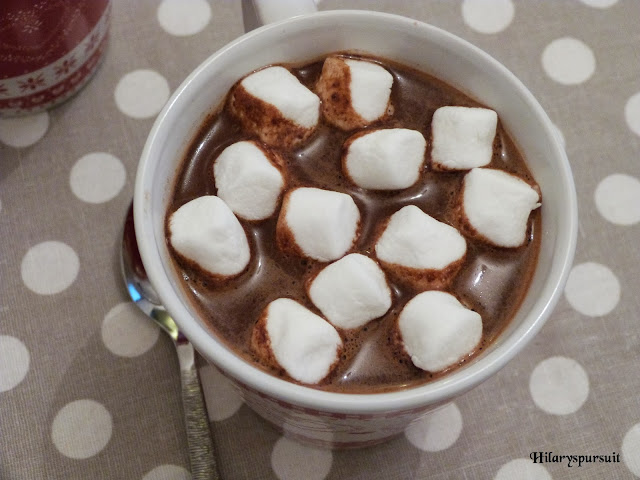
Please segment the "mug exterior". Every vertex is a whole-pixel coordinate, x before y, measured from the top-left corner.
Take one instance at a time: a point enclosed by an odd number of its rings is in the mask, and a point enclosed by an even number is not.
[[[230,379],[243,400],[252,410],[272,424],[287,437],[318,447],[334,449],[347,449],[367,447],[381,443],[402,433],[410,423],[417,420],[451,403],[447,401],[395,411],[391,410],[374,413],[354,413],[334,412],[321,408],[312,408],[289,402],[261,392],[231,378]]]
[[[176,91],[156,120],[143,151],[137,174],[134,199],[135,226],[142,259],[150,279],[167,309],[199,352],[237,385],[247,404],[290,436],[326,447],[356,447],[377,443],[401,433],[410,422],[450,401],[493,375],[521,350],[542,327],[561,295],[574,255],[577,227],[577,211],[575,190],[569,164],[554,127],[537,101],[517,78],[493,58],[467,42],[435,27],[400,16],[366,11],[328,11],[294,18],[262,27],[243,36],[215,53],[195,70]],[[537,267],[528,292],[518,312],[502,335],[475,361],[438,380],[418,387],[386,393],[364,394],[344,394],[322,391],[285,381],[268,374],[235,355],[198,317],[185,295],[171,261],[165,240],[164,221],[175,176],[189,143],[207,115],[219,107],[230,88],[240,78],[259,67],[276,63],[303,63],[337,51],[352,51],[395,61],[433,75],[496,111],[502,123],[519,148],[542,191],[542,240]]]
[[[0,115],[7,116],[35,113],[57,105],[75,94],[86,84],[98,67],[105,51],[108,37],[111,8],[110,0],[2,0],[0,11]]]

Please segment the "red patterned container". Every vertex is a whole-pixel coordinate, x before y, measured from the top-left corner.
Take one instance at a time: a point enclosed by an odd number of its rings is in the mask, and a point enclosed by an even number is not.
[[[105,50],[108,36],[110,13],[110,0],[0,0],[0,115],[5,116],[33,113],[47,109],[69,98],[85,85],[97,68]]]

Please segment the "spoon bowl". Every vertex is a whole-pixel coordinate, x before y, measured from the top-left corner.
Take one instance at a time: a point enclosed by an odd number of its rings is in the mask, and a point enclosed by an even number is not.
[[[138,249],[133,218],[133,205],[131,204],[126,215],[123,234],[121,253],[121,270],[128,293],[132,300],[144,313],[155,321],[174,341],[186,342],[186,338],[182,335],[174,321],[162,305],[146,274]]]

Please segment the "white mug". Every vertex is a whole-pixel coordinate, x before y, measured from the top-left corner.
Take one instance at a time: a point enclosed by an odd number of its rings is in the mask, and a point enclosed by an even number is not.
[[[561,295],[574,255],[577,227],[576,195],[569,164],[551,121],[526,87],[502,65],[478,48],[455,36],[432,26],[404,17],[368,11],[327,11],[298,16],[253,30],[219,50],[201,64],[177,89],[155,122],[144,149],[137,174],[134,201],[135,227],[143,262],[149,277],[164,304],[183,332],[205,358],[215,365],[236,385],[248,405],[291,437],[325,447],[356,447],[377,443],[399,434],[414,420],[445,404],[493,375],[520,351],[542,327]],[[218,107],[233,84],[249,72],[269,64],[299,62],[319,58],[327,53],[350,50],[392,60],[431,74],[497,111],[502,123],[519,148],[542,191],[542,211],[541,248],[535,273],[520,309],[504,332],[474,361],[437,380],[418,387],[386,393],[349,394],[320,391],[272,376],[239,357],[213,334],[184,295],[167,249],[164,226],[170,190],[187,147],[206,116]],[[287,15],[291,4],[313,9],[312,2],[271,1],[257,2],[256,15],[262,22]]]

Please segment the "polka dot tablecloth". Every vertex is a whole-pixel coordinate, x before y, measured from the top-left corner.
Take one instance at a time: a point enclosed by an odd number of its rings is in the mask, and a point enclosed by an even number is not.
[[[410,426],[402,436],[382,445],[361,450],[335,451],[315,449],[285,438],[249,410],[216,368],[203,363],[200,371],[222,475],[225,479],[331,480],[336,479],[640,479],[640,164],[640,6],[636,0],[458,0],[454,1],[324,0],[319,9],[360,8],[404,14],[449,30],[489,52],[521,78],[547,110],[566,148],[578,188],[580,228],[576,258],[563,297],[551,318],[531,344],[499,374],[434,414]],[[114,0],[110,43],[104,63],[88,86],[70,101],[46,113],[0,120],[0,479],[98,479],[161,480],[190,478],[177,359],[170,340],[130,302],[120,277],[119,252],[122,223],[132,195],[137,160],[155,117],[180,82],[207,56],[244,32],[241,3],[229,0]],[[610,462],[552,461],[560,456],[601,456]]]

